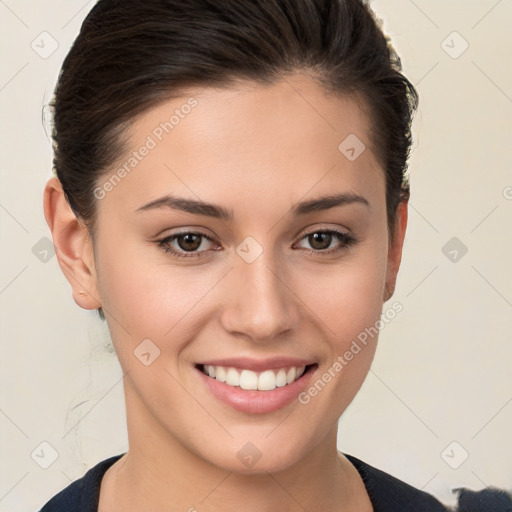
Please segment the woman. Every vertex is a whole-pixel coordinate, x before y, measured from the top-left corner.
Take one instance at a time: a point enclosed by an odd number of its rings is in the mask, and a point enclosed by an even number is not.
[[[54,165],[56,173],[44,190],[44,209],[61,268],[72,287],[74,300],[83,309],[96,309],[106,321],[123,370],[129,442],[129,452],[104,460],[45,504],[42,511],[190,511],[201,510],[446,511],[436,498],[337,450],[337,421],[356,395],[369,371],[378,336],[360,336],[379,323],[384,305],[393,296],[407,223],[408,184],[405,172],[411,143],[410,124],[418,99],[416,90],[401,73],[400,61],[368,6],[360,0],[263,0],[256,2],[192,0],[100,0],[90,12],[62,67],[54,97]]]

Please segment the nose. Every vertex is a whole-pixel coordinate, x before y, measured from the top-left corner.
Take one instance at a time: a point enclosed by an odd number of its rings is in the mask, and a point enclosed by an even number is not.
[[[248,263],[241,258],[236,259],[234,268],[229,272],[226,293],[229,298],[225,303],[221,318],[224,329],[232,335],[244,335],[254,342],[264,343],[273,341],[278,336],[288,331],[294,331],[298,326],[301,316],[300,312],[301,304],[300,300],[293,291],[293,284],[287,273],[281,269],[277,270],[269,251],[264,251],[254,262]]]

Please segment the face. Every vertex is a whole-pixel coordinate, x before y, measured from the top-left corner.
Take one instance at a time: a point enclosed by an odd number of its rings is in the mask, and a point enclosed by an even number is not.
[[[146,112],[132,124],[128,153],[97,184],[97,233],[89,285],[102,305],[125,378],[130,446],[150,442],[161,451],[166,446],[180,447],[183,453],[231,471],[244,472],[276,471],[297,463],[311,451],[335,443],[336,423],[365,380],[375,351],[377,337],[368,338],[357,353],[352,342],[380,319],[386,288],[396,277],[403,233],[398,229],[394,246],[388,239],[384,174],[371,147],[369,122],[355,98],[329,96],[309,78],[298,74],[271,86],[245,85],[229,89],[198,89]],[[262,456],[254,467],[244,461],[244,454]],[[240,374],[245,388],[271,388],[253,391],[235,385]],[[182,200],[173,203],[158,200],[166,196]],[[316,200],[335,196],[342,197],[329,203]],[[296,367],[305,367],[298,380]],[[117,172],[126,163],[125,172]]]

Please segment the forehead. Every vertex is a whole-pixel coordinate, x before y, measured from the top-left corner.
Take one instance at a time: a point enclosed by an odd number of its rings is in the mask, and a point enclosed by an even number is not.
[[[145,201],[149,201],[169,192],[184,196],[209,200],[214,193],[216,203],[257,196],[268,198],[277,197],[290,203],[298,200],[310,190],[312,194],[329,191],[334,187],[358,193],[380,194],[383,189],[383,176],[375,157],[370,138],[369,121],[357,97],[327,94],[313,79],[303,75],[292,75],[270,85],[261,85],[247,82],[227,88],[193,88],[178,98],[164,102],[139,116],[132,125],[129,134],[129,149],[103,178],[103,183],[123,167],[123,176],[108,194],[108,204],[133,211]]]

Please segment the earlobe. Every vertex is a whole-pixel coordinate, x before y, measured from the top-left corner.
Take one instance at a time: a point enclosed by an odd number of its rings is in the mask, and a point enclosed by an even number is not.
[[[62,271],[72,288],[72,294],[76,304],[85,309],[96,309],[101,307],[97,285],[92,242],[85,224],[77,218],[66,199],[60,181],[56,178],[50,178],[47,183],[44,190],[43,206],[45,218],[51,232],[57,258]]]
[[[388,258],[385,284],[383,298],[384,303],[391,298],[394,293],[396,284],[397,276],[400,265],[408,217],[408,198],[401,201],[397,207],[395,223],[395,228],[393,240],[390,243],[388,253]]]

